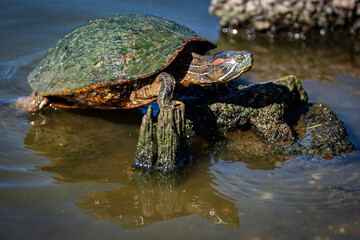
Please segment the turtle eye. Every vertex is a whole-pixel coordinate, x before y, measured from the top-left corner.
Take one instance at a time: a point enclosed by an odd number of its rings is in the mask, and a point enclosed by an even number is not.
[[[241,55],[237,56],[235,57],[237,58],[235,58],[237,62],[242,62],[244,59],[245,58]]]

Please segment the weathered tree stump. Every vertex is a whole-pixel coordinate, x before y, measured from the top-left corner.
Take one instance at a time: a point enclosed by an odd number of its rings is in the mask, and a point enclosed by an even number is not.
[[[154,147],[155,146],[153,134],[154,131],[153,116],[152,106],[150,104],[147,114],[143,116],[141,125],[140,130],[138,143],[135,155],[135,159],[133,163],[133,166],[143,168],[149,168],[153,166],[153,162],[155,158]]]
[[[185,126],[185,106],[182,104],[174,104],[170,106],[164,106],[160,111],[158,117],[158,121],[156,125],[156,138],[154,135],[154,126],[152,116],[152,109],[150,105],[147,115],[146,113],[143,118],[140,130],[139,138],[133,166],[141,168],[154,168],[163,171],[170,171],[175,169],[182,164],[189,158],[188,145]]]
[[[183,163],[189,156],[185,125],[185,106],[182,104],[175,104],[171,106],[166,106],[162,109],[161,109],[158,117],[157,130],[157,146],[158,151],[157,155],[157,161],[155,165],[156,169],[167,170],[172,170]]]

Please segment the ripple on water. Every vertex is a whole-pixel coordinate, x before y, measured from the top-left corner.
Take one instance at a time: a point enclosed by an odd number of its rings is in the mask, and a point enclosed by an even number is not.
[[[45,51],[41,51],[28,55],[19,57],[13,60],[4,62],[0,62],[0,90],[2,94],[2,98],[8,95],[15,94],[25,95],[29,93],[29,88],[27,85],[27,76],[30,71],[35,68],[36,64],[44,55]]]
[[[359,169],[358,153],[354,153],[352,157],[347,156],[347,161],[339,157],[329,161],[318,158],[312,159],[306,159],[301,157],[286,161],[273,170],[254,170],[247,168],[246,164],[240,161],[227,161],[219,159],[213,160],[210,167],[210,171],[212,178],[212,186],[224,195],[231,201],[235,201],[240,206],[244,206],[255,209],[263,208],[264,204],[268,207],[282,211],[286,208],[294,208],[303,207],[307,208],[314,207],[321,209],[335,208],[341,203],[343,209],[358,209],[355,204],[359,201],[360,179],[360,174],[353,169]],[[348,203],[348,207],[343,205]]]

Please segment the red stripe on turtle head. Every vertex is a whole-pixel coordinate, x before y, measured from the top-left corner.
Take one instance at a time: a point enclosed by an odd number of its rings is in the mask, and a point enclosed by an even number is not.
[[[218,65],[223,62],[226,61],[230,60],[227,58],[217,58],[217,59],[210,63],[210,65]]]

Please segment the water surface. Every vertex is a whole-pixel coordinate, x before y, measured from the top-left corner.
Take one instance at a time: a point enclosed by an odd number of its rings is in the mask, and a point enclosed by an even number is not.
[[[289,74],[296,74],[302,80],[311,102],[325,102],[344,121],[353,142],[358,146],[360,142],[360,58],[359,41],[348,38],[337,40],[296,41],[280,40],[271,41],[257,38],[251,41],[245,40],[236,35],[228,36],[220,33],[217,19],[208,14],[209,1],[186,1],[179,2],[159,1],[70,1],[45,1],[5,0],[0,3],[0,206],[0,239],[228,239],[360,239],[359,173],[360,165],[358,150],[327,160],[314,156],[284,156],[274,152],[251,132],[237,131],[229,133],[222,139],[193,138],[190,150],[194,158],[181,172],[166,178],[151,177],[132,170],[129,164],[133,161],[142,114],[140,110],[112,111],[65,110],[49,110],[34,114],[27,114],[11,107],[17,98],[32,93],[26,82],[27,75],[36,65],[49,47],[63,35],[92,18],[125,13],[148,13],[165,17],[186,25],[218,44],[220,50],[236,50],[247,49],[253,53],[255,60],[254,69],[239,80],[246,82],[255,82],[273,79]]]

